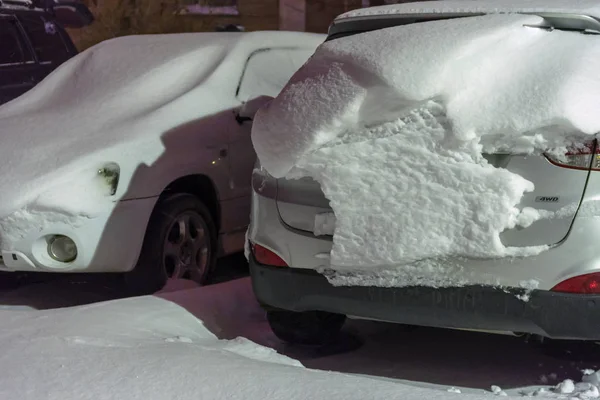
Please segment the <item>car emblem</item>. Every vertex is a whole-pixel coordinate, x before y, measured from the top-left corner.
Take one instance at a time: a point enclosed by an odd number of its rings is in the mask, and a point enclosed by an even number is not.
[[[559,201],[559,197],[557,196],[539,196],[535,198],[535,202],[557,202]]]

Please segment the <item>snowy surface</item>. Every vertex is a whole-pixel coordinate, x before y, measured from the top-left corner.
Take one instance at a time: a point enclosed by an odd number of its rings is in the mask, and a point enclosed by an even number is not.
[[[330,212],[326,212],[324,213],[320,213],[315,216],[314,231],[315,236],[329,235],[333,235],[335,231],[335,227],[336,221],[335,214]]]
[[[119,191],[117,197],[124,194],[138,167],[151,165],[160,158],[168,165],[177,164],[177,158],[183,157],[190,148],[200,151],[213,143],[205,143],[208,134],[219,135],[223,143],[227,141],[226,133],[212,127],[177,141],[165,156],[165,136],[177,128],[232,109],[241,105],[235,94],[247,59],[255,49],[295,45],[314,49],[322,40],[322,36],[300,33],[253,32],[249,33],[207,33],[131,36],[106,41],[83,52],[62,65],[41,83],[24,95],[0,107],[0,157],[3,161],[3,172],[0,178],[0,186],[11,189],[2,191],[0,204],[3,250],[9,250],[14,242],[33,226],[60,220],[74,226],[80,221],[113,209],[116,198],[110,195],[110,187],[97,172],[109,162],[120,165]],[[246,100],[256,97],[261,93],[247,93]],[[269,82],[269,91],[273,90],[273,82]]]
[[[247,398],[266,398],[267,393],[280,393],[272,398],[282,398],[281,392],[289,390],[290,380],[297,376],[296,372],[306,374],[298,362],[242,338],[229,341],[220,341],[193,316],[177,305],[155,297],[142,297],[73,308],[39,312],[0,311],[3,325],[0,329],[3,348],[0,358],[4,367],[0,394],[1,398],[38,399],[137,399],[198,398],[227,399],[238,393],[245,393]],[[257,385],[257,381],[267,379],[273,384]]]
[[[573,2],[562,0],[452,0],[448,1],[426,1],[394,4],[355,10],[342,14],[335,19],[340,20],[355,17],[392,14],[443,13],[458,13],[462,12],[481,13],[496,13],[519,12],[525,13],[546,12],[580,14],[600,17],[600,4],[594,0],[580,0]]]
[[[527,154],[548,151],[557,156],[600,130],[595,111],[600,105],[600,81],[596,75],[600,46],[597,37],[562,31],[549,32],[524,26],[541,22],[538,16],[510,15],[492,15],[390,28],[334,40],[323,44],[276,99],[259,111],[253,127],[253,141],[262,165],[272,176],[292,179],[308,175],[319,182],[336,215],[331,264],[336,271],[412,264],[418,267],[439,269],[448,257],[474,257],[479,258],[536,255],[547,247],[505,247],[498,236],[503,230],[526,226],[547,215],[530,208],[520,210],[516,207],[524,193],[535,189],[532,183],[509,171],[489,165],[481,154],[503,152]]]
[[[598,374],[589,364],[561,363],[538,356],[522,342],[504,336],[426,329],[413,334],[402,331],[399,325],[359,321],[349,322],[368,342],[362,349],[335,355],[315,357],[301,348],[289,349],[276,340],[265,324],[264,314],[253,296],[250,282],[248,278],[208,287],[184,289],[189,285],[183,282],[171,281],[168,290],[153,297],[141,297],[45,311],[0,310],[1,363],[0,397],[4,399],[172,399],[236,399],[261,400],[330,398],[335,399],[489,399],[496,387],[510,398],[529,397],[587,399],[597,398]],[[291,357],[279,355],[269,346],[303,359],[302,364],[323,370],[341,370],[346,374],[306,369]],[[39,290],[21,296],[23,302],[40,301]],[[75,288],[70,296],[78,296]]]
[[[237,35],[193,34],[179,35],[127,37],[106,41],[80,54],[63,65],[31,91],[0,108],[1,157],[9,168],[2,177],[2,184],[15,189],[3,192],[0,213],[3,217],[35,199],[36,208],[53,209],[60,203],[59,209],[72,213],[93,213],[96,208],[110,205],[112,201],[106,194],[108,188],[98,176],[97,170],[106,162],[133,156],[141,163],[151,164],[162,152],[161,135],[173,127],[192,119],[192,110],[198,117],[197,102],[189,101],[199,94],[192,91],[206,80],[241,37]],[[77,196],[73,196],[73,182],[79,185]],[[28,158],[20,156],[22,149],[28,149]],[[207,103],[208,112],[219,105]],[[58,177],[48,180],[48,172]],[[140,147],[131,147],[131,141]]]

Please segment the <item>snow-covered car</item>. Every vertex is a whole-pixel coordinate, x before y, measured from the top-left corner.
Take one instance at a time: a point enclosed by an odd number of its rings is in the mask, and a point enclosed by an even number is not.
[[[600,55],[600,7],[597,2],[533,1],[524,2],[480,1],[446,1],[399,4],[352,11],[337,18],[330,28],[329,37],[305,66],[298,71],[278,97],[258,111],[251,135],[261,164],[253,172],[253,204],[249,233],[251,273],[256,297],[266,306],[271,326],[278,337],[291,342],[316,343],[332,339],[341,328],[347,316],[416,325],[530,334],[556,339],[600,339],[600,227],[598,210],[600,145],[596,139],[600,124],[596,111],[600,95],[594,60]]]
[[[204,283],[218,256],[242,250],[250,209],[250,179],[256,156],[251,144],[250,129],[254,111],[270,96],[275,96],[324,39],[324,35],[286,32],[253,32],[131,36],[106,41],[69,60],[28,93],[0,107],[0,152],[4,167],[1,179],[4,189],[0,209],[0,248],[2,252],[1,271],[83,272],[126,272],[127,283],[140,292],[149,292],[163,285],[168,276],[189,278]]]

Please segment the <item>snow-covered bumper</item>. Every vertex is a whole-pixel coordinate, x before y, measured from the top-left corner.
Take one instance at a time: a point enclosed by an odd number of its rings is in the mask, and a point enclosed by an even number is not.
[[[48,211],[43,211],[22,215],[18,214],[15,218],[2,222],[3,236],[11,235],[10,246],[6,248],[0,248],[1,253],[0,270],[9,271],[81,272],[124,272],[132,269],[137,261],[149,218],[157,198],[135,199],[116,202],[114,208],[90,217],[70,217]],[[56,236],[66,236],[74,242],[77,250],[75,259],[68,262],[60,262],[50,256],[49,241]]]
[[[264,306],[293,311],[317,310],[343,314],[350,316],[412,325],[451,328],[536,334],[557,339],[600,340],[600,296],[567,294],[540,290],[530,292],[528,301],[523,301],[516,297],[523,293],[523,289],[506,290],[487,286],[473,286],[450,288],[412,287],[391,288],[377,287],[337,287],[330,284],[324,276],[313,270],[272,267],[261,265],[251,256],[250,267],[254,291],[260,303]]]
[[[280,211],[283,201],[276,202],[277,186],[255,173],[251,221],[247,240],[270,251],[290,267],[271,267],[259,265],[252,256],[250,262],[254,288],[257,297],[264,305],[294,311],[322,310],[363,318],[409,324],[452,328],[537,334],[552,338],[600,340],[600,296],[557,293],[549,290],[565,279],[600,270],[600,256],[596,246],[600,227],[598,218],[579,218],[575,220],[569,237],[559,245],[535,257],[516,258],[509,260],[471,260],[455,273],[464,286],[450,288],[414,287],[334,286],[315,270],[330,270],[328,255],[332,247],[331,237],[317,237],[308,231],[292,228],[281,219]],[[303,210],[309,207],[294,203],[296,218],[306,220]],[[538,284],[537,288],[520,285],[533,277]],[[523,294],[530,298],[523,301]],[[311,208],[307,215],[315,212]]]

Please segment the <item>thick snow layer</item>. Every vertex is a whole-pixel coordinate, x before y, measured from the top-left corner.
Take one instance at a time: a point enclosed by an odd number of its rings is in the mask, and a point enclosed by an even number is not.
[[[355,10],[342,14],[336,18],[337,22],[348,18],[378,15],[403,14],[456,13],[466,12],[475,13],[504,13],[515,12],[527,13],[546,12],[580,14],[600,17],[600,4],[594,0],[579,0],[575,2],[562,0],[452,0],[448,1],[425,1],[394,4]]]
[[[537,389],[531,393],[523,393],[524,395],[538,397],[563,399],[568,397],[570,399],[580,399],[584,400],[600,398],[600,389],[599,391],[600,382],[598,378],[600,375],[600,371],[584,370],[581,382],[576,382],[571,379],[566,379],[559,383],[555,386],[550,388],[541,388]]]
[[[97,193],[96,173],[101,164],[133,155],[132,147],[122,148],[123,143],[140,141],[141,151],[135,154],[141,163],[151,164],[162,152],[161,135],[173,127],[185,122],[198,115],[198,101],[193,101],[199,94],[194,92],[215,70],[240,39],[238,35],[192,34],[178,35],[127,37],[106,41],[80,54],[65,64],[29,92],[0,108],[0,132],[1,136],[0,157],[5,160],[6,167],[1,179],[2,186],[13,188],[2,192],[0,216],[4,216],[32,200],[62,204],[62,208],[71,208],[80,212],[93,212],[94,208],[108,205],[113,201],[105,196],[96,196],[97,201],[76,201],[92,189],[90,197]],[[205,106],[213,111],[218,105],[205,101]],[[78,186],[78,196],[73,196],[73,186]],[[27,151],[27,157],[23,157],[23,151]]]
[[[519,210],[516,206],[524,193],[533,190],[533,184],[510,171],[489,165],[481,153],[508,152],[529,153],[547,149],[558,154],[568,145],[600,130],[600,123],[595,111],[600,105],[600,81],[596,73],[600,56],[600,44],[596,36],[560,31],[551,32],[524,26],[541,22],[539,16],[493,15],[389,28],[334,40],[323,44],[276,99],[259,111],[253,127],[253,141],[262,165],[272,176],[291,178],[310,176],[319,182],[336,215],[331,265],[336,270],[358,267],[392,266],[448,257],[491,257],[535,255],[547,247],[505,248],[498,235],[506,229],[529,225],[546,214],[531,209]],[[421,266],[435,269],[445,261]]]
[[[320,213],[315,216],[314,230],[313,232],[315,236],[328,235],[333,235],[335,231],[335,225],[336,221],[335,214],[330,212],[326,212],[324,213]]]
[[[0,217],[3,226],[34,214],[55,214],[87,218],[112,209],[115,201],[105,180],[97,172],[109,162],[120,165],[119,188],[127,188],[130,179],[139,167],[152,165],[159,157],[169,165],[177,163],[173,160],[165,160],[165,135],[181,126],[241,106],[235,94],[247,59],[255,49],[296,46],[313,49],[322,41],[322,35],[279,32],[254,32],[249,33],[208,33],[132,36],[106,41],[83,52],[61,66],[37,86],[22,96],[0,107],[0,157],[4,166],[1,176]],[[216,127],[170,145],[169,157],[182,157],[187,148],[204,149],[208,134],[221,134],[221,142],[228,140]],[[10,247],[11,235],[3,235],[3,251]]]
[[[149,393],[148,399],[168,398],[195,399],[242,398],[252,400],[262,395],[268,400],[321,398],[380,399],[392,392],[391,399],[461,399],[459,393],[468,394],[465,400],[491,399],[491,385],[499,385],[511,397],[534,396],[538,397],[592,399],[582,394],[592,393],[600,375],[590,368],[594,362],[567,366],[556,360],[548,360],[522,343],[499,335],[484,335],[464,332],[428,330],[409,333],[399,326],[366,321],[349,320],[347,329],[366,341],[358,350],[316,358],[312,349],[287,346],[276,339],[266,323],[264,313],[253,294],[250,277],[225,283],[186,290],[194,284],[172,280],[158,298],[147,297],[61,310],[20,312],[24,303],[39,308],[60,305],[54,300],[59,297],[89,301],[88,294],[93,285],[61,285],[58,280],[17,289],[9,307],[4,294],[0,302],[6,309],[0,312],[4,327],[0,328],[0,359],[3,365],[0,389],[6,386],[1,399],[135,399]],[[309,367],[360,373],[352,376],[305,370],[289,358],[279,357],[270,349],[252,344],[240,336],[299,358]],[[567,396],[559,394],[554,386],[541,388],[535,384],[539,372],[548,374],[543,384],[556,385],[559,381],[555,371],[560,370],[561,380],[571,378],[575,385],[574,394]],[[281,375],[290,386],[289,398],[278,381]],[[126,397],[126,391],[139,388],[143,392]],[[509,363],[497,363],[506,353],[511,355]],[[307,391],[304,395],[299,390],[304,384]],[[366,379],[366,373],[378,380]],[[9,356],[4,353],[14,345]],[[18,382],[10,381],[19,374]],[[251,396],[244,396],[249,387]]]
[[[237,312],[245,306],[237,301],[246,299],[245,294],[239,295],[240,284],[234,283],[163,294],[161,298],[149,296],[46,311],[28,311],[0,310],[0,366],[0,398],[30,400],[49,399],[72,400],[98,399],[123,400],[205,399],[286,400],[338,399],[342,400],[385,399],[409,400],[458,398],[458,390],[448,394],[444,389],[423,388],[387,380],[305,369],[299,362],[240,337],[220,341],[210,330],[209,326],[177,304],[190,306],[195,315],[205,316],[218,324],[224,320],[234,320]],[[489,398],[488,394],[460,394],[464,400],[481,400]]]

